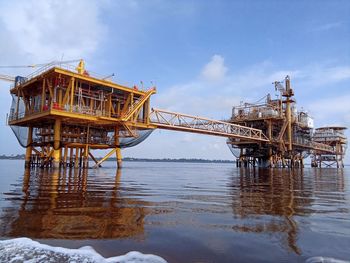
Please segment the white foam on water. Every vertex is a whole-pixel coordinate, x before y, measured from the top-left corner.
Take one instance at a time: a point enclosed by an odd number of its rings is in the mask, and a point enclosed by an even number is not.
[[[16,238],[7,240],[0,241],[0,262],[7,262],[12,263],[23,262],[27,263],[48,262],[58,262],[81,263],[93,263],[97,262],[106,263],[167,263],[164,259],[158,256],[150,254],[144,254],[134,251],[128,253],[120,256],[105,258],[98,253],[91,247],[87,246],[77,249],[72,249],[60,247],[55,247],[39,243],[28,238]]]
[[[350,261],[346,261],[342,260],[329,257],[325,257],[319,256],[317,257],[312,257],[306,260],[305,262],[308,263],[350,263]]]

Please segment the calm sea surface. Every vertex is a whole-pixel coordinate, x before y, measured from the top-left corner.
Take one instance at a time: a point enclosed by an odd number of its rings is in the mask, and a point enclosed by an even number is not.
[[[0,237],[7,240],[16,237],[28,237],[41,243],[69,248],[77,248],[89,245],[106,258],[126,253],[133,250],[159,255],[169,262],[303,262],[310,257],[319,256],[350,260],[350,167],[343,170],[331,169],[307,169],[291,171],[279,169],[269,170],[236,168],[231,164],[157,163],[135,162],[125,162],[122,170],[116,171],[114,162],[107,162],[103,168],[84,171],[74,170],[63,170],[59,172],[36,169],[25,171],[23,161],[2,160],[0,176]]]

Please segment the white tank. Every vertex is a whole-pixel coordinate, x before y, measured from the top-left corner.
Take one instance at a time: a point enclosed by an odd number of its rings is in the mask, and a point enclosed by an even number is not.
[[[296,107],[293,107],[292,112],[294,116],[297,116],[298,112]]]
[[[314,128],[314,121],[309,115],[307,118],[307,126],[310,128]]]

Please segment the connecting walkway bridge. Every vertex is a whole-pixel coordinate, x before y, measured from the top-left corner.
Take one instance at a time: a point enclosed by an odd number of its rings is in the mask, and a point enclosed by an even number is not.
[[[230,138],[234,138],[247,140],[253,142],[269,142],[268,138],[263,134],[261,130],[234,124],[227,122],[216,120],[195,116],[158,109],[153,108],[150,114],[151,123],[154,124],[157,128],[169,130],[189,132],[196,133],[219,136]]]

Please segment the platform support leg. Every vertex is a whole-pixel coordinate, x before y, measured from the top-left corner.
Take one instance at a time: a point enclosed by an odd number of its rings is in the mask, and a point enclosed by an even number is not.
[[[53,168],[59,168],[60,164],[61,157],[60,142],[61,125],[61,121],[60,119],[56,119],[55,121],[54,130],[54,137],[53,162]]]
[[[68,151],[68,146],[66,145],[64,149],[63,165],[65,167],[67,167]]]
[[[118,148],[117,146],[116,151],[117,165],[118,169],[121,168],[122,168],[122,159],[121,150],[119,146]]]
[[[95,164],[93,168],[101,167],[99,166],[105,161],[113,154],[117,151],[117,148],[112,149],[108,154],[107,154],[99,161]]]
[[[122,168],[122,158],[120,145],[119,138],[119,128],[117,125],[115,128],[115,140],[116,152],[117,166],[118,168]]]
[[[79,149],[80,148],[76,147],[75,156],[74,163],[74,167],[77,168],[79,167]]]
[[[83,166],[84,168],[88,168],[89,164],[88,162],[89,160],[89,153],[88,155],[89,150],[89,146],[87,145],[85,145],[83,159]]]
[[[304,159],[302,156],[300,159],[300,168],[303,169],[304,167]]]
[[[32,139],[33,131],[33,127],[29,126],[28,129],[28,134],[27,145],[25,159],[25,167],[27,168],[31,166],[32,147]]]

